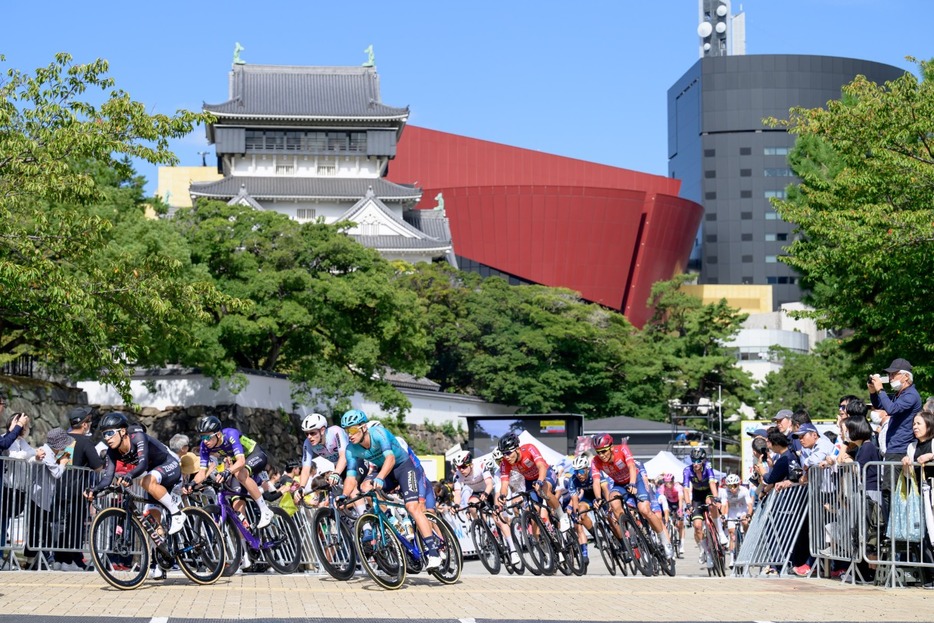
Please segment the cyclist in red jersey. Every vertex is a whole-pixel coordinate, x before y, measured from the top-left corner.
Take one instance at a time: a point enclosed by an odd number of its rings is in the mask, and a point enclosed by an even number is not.
[[[520,445],[518,437],[513,433],[508,433],[499,440],[499,448],[504,458],[500,468],[501,473],[500,478],[501,482],[499,500],[505,499],[508,493],[510,473],[515,469],[525,478],[526,490],[533,490],[541,496],[559,519],[559,531],[567,531],[570,527],[570,523],[555,494],[556,480],[551,468],[534,445],[530,444]]]
[[[622,504],[632,500],[638,510],[658,536],[669,558],[673,556],[673,551],[668,534],[660,517],[652,512],[648,493],[643,478],[641,478],[634,458],[626,444],[613,445],[612,437],[607,433],[594,435],[592,440],[596,455],[592,463],[593,469],[604,473],[609,479],[611,509],[617,521],[622,513]],[[614,496],[614,491],[619,496]]]

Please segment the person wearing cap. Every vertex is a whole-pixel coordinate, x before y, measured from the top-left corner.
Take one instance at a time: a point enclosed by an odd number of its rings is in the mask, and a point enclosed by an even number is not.
[[[90,438],[91,431],[92,411],[91,407],[76,407],[69,412],[68,417],[70,428],[68,433],[75,441],[72,464],[77,467],[88,467],[95,470],[102,469],[103,462]]]
[[[90,506],[82,499],[81,492],[91,484],[93,472],[86,470],[67,470],[63,477],[60,489],[59,501],[63,515],[72,519],[66,527],[62,537],[61,548],[74,551],[56,553],[56,561],[62,564],[62,569],[70,571],[89,570],[80,551],[84,537],[82,529],[86,522]],[[92,414],[92,410],[89,406],[74,407],[68,414],[69,429],[68,434],[74,441],[71,464],[75,467],[85,467],[91,470],[100,470],[104,463],[90,438]]]
[[[884,457],[886,461],[900,461],[906,454],[908,445],[914,440],[912,425],[913,417],[921,410],[922,402],[919,393],[913,384],[912,365],[904,358],[896,358],[885,370],[889,377],[889,385],[894,395],[890,397],[883,389],[883,384],[878,374],[870,376],[867,385],[873,409],[883,409],[889,416],[889,425],[886,432]]]
[[[800,441],[802,449],[800,455],[803,468],[807,469],[811,466],[820,464],[824,459],[833,454],[834,450],[834,445],[825,437],[821,434],[814,424],[810,423],[803,423],[793,435]]]
[[[792,433],[794,412],[789,409],[780,409],[772,419],[773,423],[778,426],[780,431],[790,439]]]

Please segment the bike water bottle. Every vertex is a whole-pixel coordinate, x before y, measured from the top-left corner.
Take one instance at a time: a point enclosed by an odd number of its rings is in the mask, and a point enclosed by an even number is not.
[[[410,541],[414,539],[414,528],[410,517],[407,513],[403,515],[402,523],[402,527],[401,531],[404,537]]]

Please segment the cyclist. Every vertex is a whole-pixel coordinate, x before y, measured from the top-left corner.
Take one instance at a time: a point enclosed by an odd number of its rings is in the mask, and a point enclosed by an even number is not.
[[[734,566],[734,553],[736,549],[736,523],[740,522],[744,532],[748,527],[748,519],[752,512],[752,498],[748,489],[742,485],[739,476],[735,474],[729,474],[725,480],[726,487],[719,492],[720,501],[726,518],[730,541],[729,565]]]
[[[369,427],[367,415],[362,410],[353,409],[344,413],[341,419],[341,426],[347,433],[350,443],[346,450],[347,468],[343,492],[346,497],[357,487],[357,479],[362,461],[370,462],[378,471],[372,480],[373,487],[378,490],[384,489],[390,490],[398,486],[406,508],[423,538],[428,554],[426,569],[438,568],[441,563],[437,541],[429,521],[419,502],[419,476],[413,462],[392,433],[382,426]]]
[[[339,426],[335,425],[328,427],[325,417],[317,412],[304,417],[301,426],[306,438],[303,443],[302,456],[302,468],[298,480],[299,490],[294,493],[296,504],[307,491],[312,474],[315,456],[321,456],[335,465],[334,470],[327,475],[328,484],[334,485],[338,484],[346,469],[346,458],[345,454],[349,441],[346,432]]]
[[[466,451],[460,451],[454,457],[452,462],[455,468],[454,491],[454,504],[464,509],[468,503],[484,502],[492,508],[492,495],[495,484],[491,472],[477,461],[473,461],[471,453]],[[511,564],[519,565],[519,553],[515,551],[509,526],[501,520],[498,513],[494,513],[493,517],[510,551]],[[476,509],[470,509],[470,516],[476,518]]]
[[[670,473],[666,473],[662,475],[662,483],[659,488],[660,492],[665,498],[668,504],[669,512],[674,515],[677,528],[680,539],[678,554],[683,556],[684,516],[684,499],[683,486],[674,480],[674,475]]]
[[[199,484],[206,479],[211,458],[215,456],[221,461],[232,459],[232,463],[226,469],[242,486],[260,509],[260,517],[256,525],[257,530],[263,528],[270,524],[274,516],[262,495],[260,487],[261,481],[261,474],[267,463],[267,456],[255,441],[242,434],[235,428],[224,428],[217,416],[205,416],[198,422],[198,431],[200,435],[200,469],[193,479],[192,484]]]
[[[171,516],[169,534],[175,534],[184,527],[185,517],[169,492],[179,482],[181,475],[179,459],[162,443],[145,433],[140,425],[129,425],[127,417],[123,412],[112,412],[103,416],[99,424],[102,438],[107,447],[104,469],[99,482],[94,488],[85,492],[86,498],[91,499],[114,482],[128,487],[135,478],[142,476],[140,484],[147,493],[148,503],[143,511],[155,514],[156,522],[160,521],[157,502],[167,509]],[[131,469],[121,475],[115,476],[118,461]]]
[[[554,473],[537,448],[532,444],[521,444],[517,435],[513,433],[507,433],[499,441],[498,448],[502,452],[504,459],[501,465],[500,488],[499,499],[504,500],[508,493],[510,476],[513,471],[518,471],[524,477],[526,490],[535,490],[545,501],[559,519],[559,531],[567,531],[570,527],[570,523],[554,492],[556,485]]]
[[[723,530],[720,520],[720,515],[717,483],[712,467],[707,460],[707,454],[705,448],[695,447],[690,453],[692,464],[684,469],[682,486],[684,491],[685,503],[691,507],[691,520],[693,524],[695,541],[699,549],[699,563],[707,562],[712,567],[713,561],[708,559],[705,543],[703,539],[704,505],[708,508],[721,544],[726,546],[729,542]]]
[[[585,528],[593,532],[593,523],[589,512],[593,506],[603,502],[605,493],[600,472],[592,469],[591,460],[585,453],[574,458],[568,482],[568,491],[571,495],[570,507],[578,514],[577,535],[585,565],[589,564],[589,555]]]
[[[631,499],[640,513],[657,535],[664,548],[666,556],[673,557],[673,551],[670,540],[660,517],[653,512],[644,480],[628,447],[625,443],[614,446],[611,435],[605,433],[593,435],[592,444],[597,454],[593,461],[593,468],[606,475],[611,496],[614,492],[619,495],[611,497],[611,509],[617,522],[623,511],[621,504]]]

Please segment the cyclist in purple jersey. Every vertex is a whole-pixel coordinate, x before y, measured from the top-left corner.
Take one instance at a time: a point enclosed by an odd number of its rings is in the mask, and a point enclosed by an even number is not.
[[[255,528],[260,529],[270,524],[274,516],[263,498],[259,485],[259,476],[269,460],[255,441],[243,435],[235,428],[223,428],[219,419],[214,416],[205,416],[199,421],[198,428],[200,435],[200,468],[192,480],[192,484],[198,484],[204,481],[207,476],[209,463],[213,455],[220,460],[233,459],[227,470],[240,483],[260,509],[260,516]],[[188,486],[184,492],[190,493],[192,487]]]
[[[717,531],[721,544],[726,545],[730,542],[724,531],[720,519],[718,488],[715,474],[707,459],[707,454],[704,448],[696,447],[691,452],[692,465],[686,467],[683,473],[683,488],[685,499],[685,505],[691,508],[691,519],[693,524],[695,541],[700,553],[699,558],[702,563],[708,559],[703,538],[704,506],[708,509],[713,523]]]

